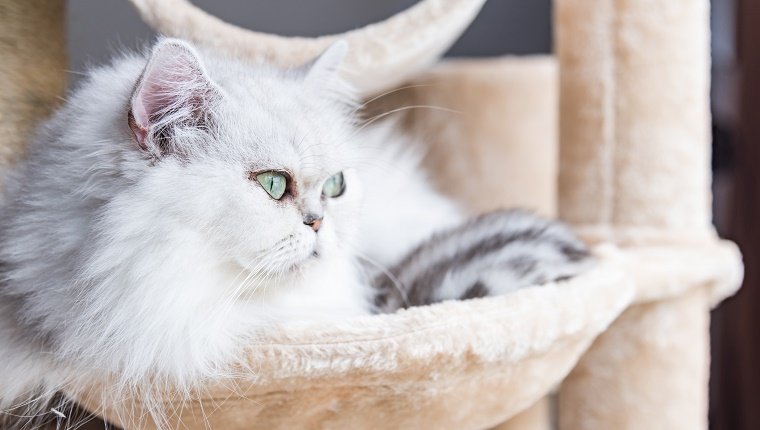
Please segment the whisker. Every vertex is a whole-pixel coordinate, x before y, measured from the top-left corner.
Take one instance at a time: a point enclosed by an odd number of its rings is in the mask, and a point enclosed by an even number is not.
[[[383,113],[377,115],[369,119],[356,130],[357,133],[361,131],[367,127],[380,119],[384,118],[395,113],[407,110],[416,109],[428,109],[440,111],[457,114],[462,114],[463,112],[453,109],[438,106],[428,105],[409,105],[390,110]]]
[[[411,85],[408,85],[397,88],[390,90],[371,98],[358,106],[352,113],[355,113],[375,101],[379,100],[379,99],[395,93],[400,91],[417,88],[426,87],[432,87],[437,86],[434,84],[415,84]]]
[[[376,268],[383,274],[387,276],[394,288],[399,294],[405,306],[409,306],[408,297],[406,293],[406,288],[400,280],[387,268],[375,260],[369,257],[357,249],[354,248],[353,250],[356,256],[360,259],[372,265]]]

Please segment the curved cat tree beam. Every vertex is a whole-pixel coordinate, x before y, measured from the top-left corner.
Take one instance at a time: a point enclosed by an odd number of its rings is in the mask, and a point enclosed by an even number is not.
[[[350,48],[343,72],[346,79],[364,96],[375,94],[404,82],[436,61],[454,42],[477,15],[486,0],[425,0],[383,21],[340,34],[310,38],[304,37],[287,37],[248,30],[225,22],[209,14],[186,0],[130,0],[147,23],[157,31],[170,36],[179,37],[242,58],[247,58],[256,61],[271,61],[285,68],[300,65],[314,58],[336,40],[344,39],[349,42]]]

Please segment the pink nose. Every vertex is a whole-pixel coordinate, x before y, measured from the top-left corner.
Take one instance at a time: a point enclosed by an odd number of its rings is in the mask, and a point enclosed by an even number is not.
[[[322,221],[322,218],[306,218],[308,219],[304,219],[304,224],[309,226],[316,232],[320,229]]]

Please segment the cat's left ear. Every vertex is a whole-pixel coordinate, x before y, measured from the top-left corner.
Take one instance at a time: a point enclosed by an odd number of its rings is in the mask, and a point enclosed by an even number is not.
[[[193,47],[179,39],[164,39],[156,44],[132,96],[128,118],[130,128],[139,147],[143,150],[160,156],[178,150],[173,139],[175,133],[181,127],[204,127],[209,119],[210,107],[219,95],[218,89],[208,77],[198,55]]]
[[[338,78],[340,70],[348,51],[349,45],[346,40],[340,39],[329,46],[322,54],[312,61],[303,66],[306,71],[305,81],[307,85],[328,86]]]

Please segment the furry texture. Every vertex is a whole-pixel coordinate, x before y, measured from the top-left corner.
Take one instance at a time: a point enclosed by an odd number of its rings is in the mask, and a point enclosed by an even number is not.
[[[128,393],[151,406],[154,394],[169,386],[187,397],[206,381],[235,376],[244,345],[255,342],[263,329],[287,322],[342,318],[369,313],[372,308],[371,276],[420,243],[407,266],[396,265],[399,277],[420,297],[414,304],[480,296],[573,275],[583,268],[588,253],[567,231],[532,216],[496,213],[423,242],[435,231],[458,224],[464,218],[455,205],[435,192],[419,169],[420,155],[401,146],[389,127],[356,127],[353,114],[357,107],[337,73],[347,46],[338,42],[313,62],[287,71],[258,67],[200,51],[181,41],[164,38],[148,56],[129,56],[97,71],[43,127],[30,145],[28,159],[10,176],[0,229],[0,363],[0,407],[35,396],[45,400],[64,388],[73,391],[93,380],[111,380],[113,391],[102,395],[117,399]],[[274,199],[256,179],[260,172],[281,171],[288,183],[283,197]],[[327,179],[341,171],[346,181],[345,192],[328,198],[321,189]],[[456,244],[489,249],[482,255],[470,255]],[[523,235],[510,241],[492,239],[500,231]],[[496,278],[508,279],[506,290],[494,288]],[[392,312],[402,304],[386,302],[380,310]],[[381,282],[381,287],[404,290],[405,286]],[[488,283],[475,294],[470,293],[475,283]],[[516,268],[516,255],[529,263]],[[160,415],[160,404],[149,408]],[[420,276],[408,274],[427,268]]]
[[[739,286],[742,272],[738,253],[725,259],[703,252],[718,241],[711,223],[709,82],[710,58],[710,2],[706,0],[671,1],[666,3],[613,1],[562,0],[555,3],[556,50],[560,64],[560,128],[559,215],[589,241],[629,246],[632,255],[648,256],[628,268],[631,278],[650,279],[656,270],[664,279],[680,272],[689,275],[674,282],[640,282],[635,306],[630,307],[593,345],[563,385],[560,397],[559,422],[562,429],[707,429],[709,306],[716,296],[708,298],[705,289],[714,289],[716,284],[695,282],[707,271],[722,266],[719,283]],[[678,261],[665,257],[678,248]]]
[[[3,348],[3,381],[18,381],[18,387],[3,385],[4,402],[29,390],[31,381],[9,376],[22,373],[31,378],[55,374],[51,369],[76,365],[76,374],[115,373],[126,388],[149,375],[163,376],[187,390],[192,382],[225,372],[216,365],[229,362],[252,325],[261,325],[271,318],[363,313],[362,290],[350,282],[358,278],[355,267],[338,243],[349,241],[357,228],[351,222],[359,208],[359,188],[350,183],[354,173],[347,172],[349,186],[343,198],[324,204],[325,222],[317,244],[314,232],[306,229],[300,219],[302,205],[319,203],[321,179],[345,168],[353,156],[349,149],[339,151],[353,131],[346,114],[350,107],[337,102],[329,82],[310,82],[331,75],[330,64],[316,64],[310,70],[281,75],[270,69],[250,73],[244,64],[208,56],[202,65],[193,47],[168,39],[159,44],[146,68],[145,57],[128,57],[98,71],[42,129],[30,146],[28,159],[11,175],[0,230],[4,306],[12,308],[3,313],[3,343],[21,343],[33,360],[11,348]],[[261,188],[248,181],[249,171],[288,167],[302,184],[300,201],[274,202]],[[139,126],[149,128],[148,136],[132,137],[126,113],[133,112]],[[270,297],[271,283],[291,286],[286,293]],[[54,381],[42,385],[56,387],[72,381]],[[319,265],[311,255],[319,251]],[[28,371],[37,362],[39,370]]]
[[[2,115],[0,122],[0,133],[3,137],[0,146],[0,184],[7,169],[23,156],[28,138],[41,119],[49,116],[52,110],[57,104],[66,87],[66,74],[60,72],[67,69],[65,38],[65,8],[63,4],[50,4],[46,2],[24,1],[5,1],[0,7],[0,39],[6,41],[0,49],[3,60],[0,64],[0,80],[4,89],[0,94],[0,108]],[[29,74],[29,64],[34,64],[35,72]]]
[[[585,245],[564,225],[543,219],[524,211],[499,211],[480,216],[456,227],[437,233],[411,251],[376,281],[378,292],[375,297],[375,302],[379,309],[392,312],[400,308],[423,305],[448,300],[466,299],[503,294],[533,285],[539,285],[572,277],[591,265],[592,259]]]
[[[434,428],[451,429],[488,429],[534,403],[563,378],[590,343],[633,299],[633,283],[606,261],[570,281],[524,289],[509,295],[462,301],[449,301],[430,306],[413,307],[398,312],[336,321],[288,324],[266,333],[259,343],[248,346],[245,366],[255,370],[223,385],[208,384],[202,394],[184,403],[172,391],[163,395],[171,418],[169,428],[244,430],[316,428],[345,429]],[[91,397],[81,393],[77,398],[89,409],[128,429],[155,429],[155,424],[145,417],[146,407],[137,401],[119,403],[98,398],[96,389]]]

